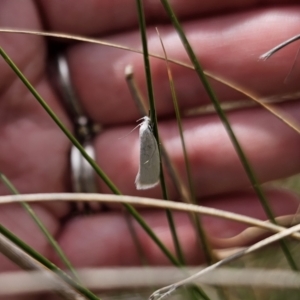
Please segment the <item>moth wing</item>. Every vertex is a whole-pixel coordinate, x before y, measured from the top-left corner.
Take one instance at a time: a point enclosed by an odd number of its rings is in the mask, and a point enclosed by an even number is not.
[[[136,178],[135,183],[137,189],[146,189],[151,188],[158,184],[159,180],[160,170],[160,160],[157,142],[151,130],[148,128],[142,132],[141,131],[140,138],[140,162],[139,171]]]

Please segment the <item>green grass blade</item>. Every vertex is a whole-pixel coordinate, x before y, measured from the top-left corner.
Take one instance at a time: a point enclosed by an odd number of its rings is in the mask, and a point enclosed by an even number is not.
[[[47,229],[42,222],[35,213],[34,211],[29,204],[25,202],[20,202],[23,207],[31,217],[40,229],[54,249],[66,266],[68,268],[69,268],[72,273],[77,281],[79,281],[78,275],[77,274],[74,268],[71,263],[68,259],[63,251],[51,234]],[[2,181],[12,193],[18,195],[19,193],[18,191],[10,181],[4,174],[0,172],[0,178]]]
[[[149,55],[147,41],[146,28],[143,5],[142,0],[136,0],[136,2],[138,13],[140,30],[143,49],[144,66],[146,75],[147,87],[151,118],[153,126],[153,132],[158,144],[159,154],[161,159],[161,152],[159,138],[157,122],[157,118],[154,98],[152,82],[151,69],[149,59]],[[184,262],[184,258],[176,230],[175,224],[173,219],[172,212],[166,209],[167,218],[171,232],[177,255],[180,262],[182,263]],[[164,174],[162,166],[162,161],[160,158],[160,179],[163,196],[164,199],[167,200],[168,196],[166,187]]]
[[[172,21],[173,24],[194,67],[196,72],[199,77],[217,112],[227,132],[236,151],[252,185],[254,190],[258,197],[264,210],[271,222],[275,223],[276,225],[276,221],[272,211],[264,194],[253,171],[251,166],[236,137],[224,112],[221,107],[219,102],[204,73],[202,68],[194,52],[185,35],[183,30],[175,14],[172,9],[167,0],[160,0],[165,10]],[[285,241],[281,239],[280,243],[281,247],[290,266],[294,270],[298,270],[298,268]]]

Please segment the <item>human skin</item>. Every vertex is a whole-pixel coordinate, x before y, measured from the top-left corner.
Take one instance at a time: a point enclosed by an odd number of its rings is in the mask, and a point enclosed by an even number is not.
[[[238,4],[234,1],[226,1],[226,7],[220,7],[222,1],[213,1],[203,4],[196,0],[172,1],[187,34],[205,70],[212,72],[262,96],[295,93],[298,89],[298,77],[295,69],[286,85],[284,80],[292,65],[298,45],[291,45],[266,61],[258,61],[259,56],[281,42],[299,33],[300,8],[296,1],[277,1],[278,5],[268,5],[269,1],[264,1],[265,7],[249,1]],[[129,64],[133,64],[138,84],[146,96],[142,56],[131,52],[85,43],[75,43],[68,46],[66,53],[74,86],[87,115],[105,128],[94,140],[97,162],[123,194],[161,198],[160,186],[148,191],[136,191],[134,181],[138,169],[139,143],[137,131],[122,139],[135,125],[140,116],[129,93],[124,77],[124,68]],[[69,152],[71,144],[3,60],[0,60],[0,169],[12,182],[21,193],[70,192]],[[224,128],[217,114],[187,118],[183,120],[184,131],[197,197],[201,204],[252,216],[262,219],[266,217],[256,196],[249,186],[249,181]],[[0,26],[4,27],[62,32],[94,37],[135,48],[141,48],[134,1],[70,1],[32,1],[2,0],[0,4]],[[69,212],[69,204],[65,203],[33,204],[34,209],[57,240],[75,267],[126,265],[138,265],[140,261],[121,210],[114,207],[93,215],[73,217],[62,223]],[[230,122],[261,183],[297,173],[300,169],[300,139],[297,133],[261,107],[228,113]],[[46,71],[47,63],[46,57],[50,40],[35,36],[0,33],[0,45],[71,131],[73,122],[68,117]],[[185,168],[164,61],[151,60],[160,136],[180,174],[184,174]],[[163,53],[154,27],[158,26],[169,56],[188,63],[187,55],[159,2],[150,1],[145,6],[147,16],[149,48],[152,53]],[[60,266],[63,266],[48,243],[22,208],[15,204],[1,206],[0,222],[44,255]],[[182,110],[208,103],[209,99],[194,72],[172,64],[175,87]],[[203,255],[198,248],[194,232],[186,215],[175,213],[176,223],[187,261],[192,264],[203,262]],[[214,237],[214,247],[222,246],[215,238],[226,238],[239,233],[245,226],[220,219],[204,218],[204,224],[209,236]],[[295,213],[298,197],[285,191],[271,190],[266,193],[276,215]],[[141,213],[157,234],[171,250],[173,246],[164,212],[142,209]],[[170,263],[137,224],[136,229],[146,257],[151,265]],[[220,101],[241,99],[241,95],[220,83],[212,82]],[[300,115],[300,105],[297,101],[280,105],[286,114],[297,120]],[[0,270],[5,271],[17,268],[4,257],[0,255]],[[167,186],[171,200],[180,200],[169,179]],[[98,192],[109,193],[109,188],[99,179]],[[6,187],[0,182],[0,194],[8,194]]]

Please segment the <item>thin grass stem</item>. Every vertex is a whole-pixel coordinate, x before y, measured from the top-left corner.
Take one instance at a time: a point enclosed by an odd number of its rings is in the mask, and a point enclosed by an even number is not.
[[[156,139],[159,151],[159,156],[161,157],[160,141],[159,136],[157,122],[157,118],[155,104],[152,81],[150,61],[149,60],[149,55],[147,42],[146,27],[144,12],[143,4],[142,0],[136,0],[136,4],[138,12],[140,31],[143,49],[144,67],[145,68],[147,87],[149,104],[150,108],[150,114],[153,127],[153,132]],[[171,211],[166,210],[166,214],[174,244],[179,262],[182,264],[184,263],[184,257],[177,234],[175,225]],[[162,160],[160,159],[160,181],[164,200],[168,200],[168,196],[162,164]]]
[[[54,264],[32,248],[27,244],[21,240],[11,232],[2,225],[0,223],[0,233],[1,233],[12,242],[32,257],[38,261],[48,269],[53,271],[58,275],[66,282],[76,289],[78,291],[84,295],[89,299],[94,300],[99,300],[99,298],[90,291],[82,286],[65,273]]]
[[[156,29],[161,43],[165,58],[165,60],[169,81],[173,104],[176,116],[177,124],[179,131],[184,157],[185,164],[187,173],[190,193],[190,197],[193,204],[197,203],[196,199],[194,186],[192,180],[191,169],[190,164],[187,153],[183,131],[180,112],[177,99],[174,82],[166,51],[161,37],[159,33],[158,29]],[[207,238],[205,232],[201,223],[201,218],[194,214],[192,216],[198,235],[199,239],[200,239],[204,254],[206,258],[206,262],[209,264],[216,260],[213,257],[212,251]]]

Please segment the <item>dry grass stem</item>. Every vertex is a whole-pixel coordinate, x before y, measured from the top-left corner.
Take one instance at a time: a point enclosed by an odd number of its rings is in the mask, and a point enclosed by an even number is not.
[[[121,196],[110,194],[105,194],[63,193],[51,193],[49,194],[33,194],[0,196],[0,204],[10,203],[23,201],[26,202],[67,201],[95,201],[109,203],[128,203],[134,205],[152,207],[167,209],[166,208],[179,211],[194,212],[202,214],[231,220],[244,223],[275,232],[282,232],[287,229],[269,222],[257,220],[257,219],[230,212],[220,210],[216,209],[197,205],[156,199],[130,196]],[[298,240],[299,240],[300,236],[297,232],[291,236]]]
[[[185,278],[187,274],[194,274],[204,268],[195,267],[185,268],[185,274],[180,269],[172,267],[132,267],[130,268],[117,268],[79,269],[78,273],[85,286],[91,289],[100,291],[112,291],[136,288],[143,289],[159,285],[166,285]],[[228,286],[250,286],[260,288],[272,288],[276,289],[285,288],[300,288],[300,279],[299,274],[290,270],[286,270],[242,269],[227,268],[223,268],[214,270],[194,281],[198,284],[204,284]],[[34,271],[28,272],[18,271],[16,272],[8,272],[0,274],[1,287],[0,292],[0,296],[20,296],[30,292],[31,294],[51,291],[51,285],[49,285],[49,281],[44,278],[40,271]]]
[[[262,248],[270,244],[280,240],[300,230],[300,224],[299,224],[280,232],[275,234],[269,237],[258,242],[251,246],[220,261],[216,263],[185,279],[155,291],[150,297],[149,299],[155,299],[159,300],[164,298],[168,296],[180,287],[190,283],[195,282],[195,280],[217,268],[235,260],[247,254],[249,254]],[[300,283],[300,276],[299,278],[299,285]]]
[[[251,92],[246,90],[245,88],[239,87],[237,85],[210,72],[205,71],[204,74],[210,78],[215,80],[243,94],[253,100],[260,105],[266,109],[282,121],[287,125],[299,133],[300,133],[300,128],[299,124],[295,120],[291,120],[291,117],[287,115],[279,109],[274,107],[267,103],[264,103],[264,101],[260,100],[260,97],[255,95]],[[120,45],[99,40],[99,39],[88,38],[81,36],[67,34],[54,32],[45,32],[29,30],[25,30],[6,28],[0,28],[0,32],[5,33],[25,34],[43,36],[47,37],[60,38],[77,41],[84,42],[92,43],[115,48],[117,49],[129,51],[137,53],[141,55],[143,51]],[[168,61],[176,64],[190,69],[194,69],[192,65],[188,63],[184,63],[174,59],[169,58]],[[154,54],[149,53],[149,56],[160,59],[165,60],[164,56],[160,55]],[[285,97],[280,96],[282,99],[289,98],[287,94]],[[278,96],[271,96],[276,98]],[[293,96],[290,98],[294,98]]]

